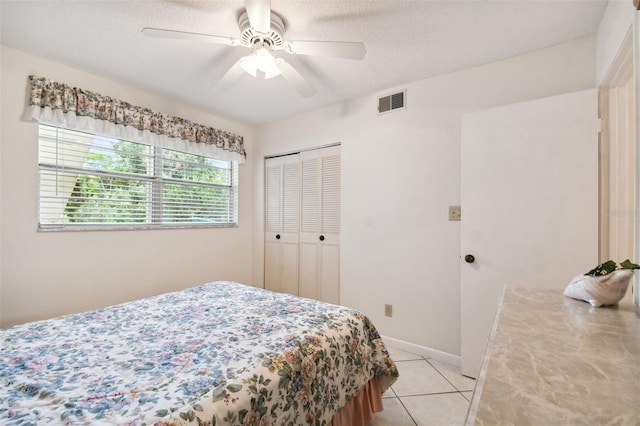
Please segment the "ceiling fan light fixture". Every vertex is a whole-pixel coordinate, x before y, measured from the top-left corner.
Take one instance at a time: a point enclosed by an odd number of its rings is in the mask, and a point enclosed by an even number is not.
[[[251,55],[255,57],[255,61],[258,69],[265,73],[265,79],[271,78],[282,74],[276,63],[275,59],[269,51],[265,47],[260,47]]]
[[[275,59],[267,49],[263,47],[258,47],[252,54],[241,59],[240,64],[243,70],[252,76],[257,77],[259,70],[264,74],[264,78],[267,79],[275,77],[281,74],[281,72],[276,63]]]
[[[258,71],[257,65],[252,55],[251,55],[242,58],[239,62],[240,67],[248,74],[254,77],[258,76],[257,75],[257,69]]]
[[[267,69],[269,70],[264,71],[265,75],[264,77],[265,79],[269,79],[280,75],[281,73],[280,69],[276,66],[274,61],[274,63]]]

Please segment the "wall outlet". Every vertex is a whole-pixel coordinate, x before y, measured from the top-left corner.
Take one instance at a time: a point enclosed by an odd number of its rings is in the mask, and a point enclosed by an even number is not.
[[[451,221],[460,221],[461,219],[461,206],[449,206],[449,215],[448,220]]]
[[[391,304],[385,304],[385,316],[390,317],[392,317],[392,311],[393,309]]]

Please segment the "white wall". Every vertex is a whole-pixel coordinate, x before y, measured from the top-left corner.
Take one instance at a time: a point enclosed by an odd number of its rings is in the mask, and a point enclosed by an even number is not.
[[[253,157],[253,130],[247,126],[225,120],[115,82],[2,46],[1,55],[1,184],[1,307],[0,323],[4,327],[17,323],[100,307],[146,296],[184,288],[214,280],[228,279],[251,284],[252,247]],[[24,121],[21,117],[26,104],[27,78],[31,73],[111,96],[160,111],[243,135],[249,158],[240,168],[239,227],[220,229],[164,230],[104,232],[37,232],[38,168],[37,163],[38,137],[37,123]]]
[[[516,102],[595,87],[595,37],[588,37],[507,60],[402,86],[407,89],[407,109],[377,116],[377,96],[388,94],[391,90],[256,128],[254,187],[254,282],[261,282],[263,274],[263,156],[337,142],[342,144],[341,304],[357,308],[369,316],[384,335],[452,354],[460,354],[459,222],[447,222],[448,206],[460,204],[460,151],[461,115],[468,112]],[[383,317],[384,303],[394,304],[394,318]]]
[[[597,39],[597,51],[596,74],[597,83],[601,84],[604,80],[607,72],[623,43],[623,41],[633,24],[634,8],[631,0],[609,0],[598,28]]]

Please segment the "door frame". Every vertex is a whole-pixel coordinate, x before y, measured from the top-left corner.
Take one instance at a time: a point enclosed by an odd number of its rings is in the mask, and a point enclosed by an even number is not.
[[[636,182],[640,182],[640,70],[637,66],[634,71],[635,75],[635,98],[636,113],[635,117],[636,135]],[[640,64],[640,1],[635,0],[635,4],[637,9],[635,13],[634,22],[634,44],[633,63]],[[636,196],[635,215],[636,213],[635,253],[636,257],[640,257],[640,185],[636,186]],[[633,301],[636,306],[640,306],[640,274],[635,274]]]
[[[612,244],[616,244],[630,246],[636,259],[640,253],[640,226],[638,222],[640,207],[640,184],[631,190],[631,196],[636,200],[622,199],[616,194],[611,194],[611,187],[618,182],[632,187],[640,178],[640,138],[638,113],[640,109],[640,80],[638,71],[633,72],[634,55],[639,58],[638,46],[640,34],[634,37],[634,32],[640,31],[636,17],[636,27],[629,29],[599,89],[598,111],[601,122],[599,138],[599,259],[603,263],[618,251],[612,248]],[[612,161],[620,161],[620,158],[611,158],[613,144],[624,149],[635,149],[635,154],[628,158],[628,167],[635,167],[635,178],[629,179],[629,175],[615,174],[610,165]],[[629,226],[636,228],[629,237],[631,241],[620,240],[619,235],[611,234],[617,230],[611,228],[617,225],[611,221],[611,215],[615,213],[619,217],[626,212],[629,216]],[[620,91],[631,79],[635,87],[633,94],[635,98],[634,103],[629,103],[620,109]],[[638,278],[636,275],[634,289],[634,299],[638,304]],[[624,120],[630,116],[635,116],[635,120]],[[625,259],[613,259],[619,262]],[[624,131],[617,131],[621,127]]]

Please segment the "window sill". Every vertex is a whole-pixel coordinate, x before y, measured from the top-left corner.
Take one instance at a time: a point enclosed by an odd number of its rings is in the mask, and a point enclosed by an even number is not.
[[[46,233],[53,232],[67,232],[122,231],[137,231],[160,230],[183,230],[196,229],[219,228],[237,228],[240,224],[214,224],[201,223],[192,225],[178,224],[173,225],[171,224],[151,225],[153,224],[139,225],[82,225],[62,226],[52,225],[38,226],[37,231]]]

